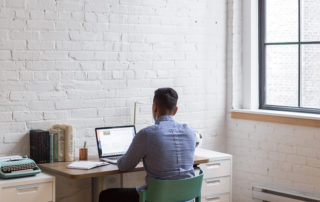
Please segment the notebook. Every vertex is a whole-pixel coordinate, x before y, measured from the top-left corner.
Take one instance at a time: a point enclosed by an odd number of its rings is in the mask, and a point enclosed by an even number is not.
[[[76,169],[82,169],[86,170],[101,166],[107,165],[110,163],[105,162],[101,162],[85,161],[76,161],[72,163],[70,163],[67,167],[67,168]]]

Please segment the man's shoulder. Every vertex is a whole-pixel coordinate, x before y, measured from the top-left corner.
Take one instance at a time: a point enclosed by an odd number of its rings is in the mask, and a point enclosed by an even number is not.
[[[148,126],[140,130],[139,133],[148,134],[153,132],[162,131],[164,126],[159,125],[157,124],[153,124],[155,125]],[[187,124],[183,123],[175,122],[174,125],[169,126],[169,128],[175,128],[181,130],[181,129],[189,132],[194,133],[194,129],[192,128]],[[168,126],[165,126],[165,128],[168,128]]]
[[[187,124],[185,123],[180,123],[175,121],[175,125],[177,128],[192,132],[195,130]]]
[[[154,124],[155,125],[148,126],[140,130],[139,133],[147,134],[158,129],[160,127],[158,125]]]

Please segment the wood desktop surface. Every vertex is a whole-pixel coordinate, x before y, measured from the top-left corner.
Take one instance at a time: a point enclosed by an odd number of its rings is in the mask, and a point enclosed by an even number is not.
[[[44,171],[46,171],[53,174],[57,174],[63,176],[74,179],[80,179],[96,177],[116,174],[130,172],[140,171],[144,170],[142,162],[139,163],[134,170],[130,171],[120,171],[117,166],[118,165],[111,164],[87,170],[74,169],[70,169],[66,166],[73,162],[53,162],[55,163],[38,164],[39,167]],[[196,165],[205,163],[209,162],[209,158],[199,156],[195,156],[194,160],[194,164]],[[94,161],[99,161],[99,159],[95,157],[89,157],[89,160]]]

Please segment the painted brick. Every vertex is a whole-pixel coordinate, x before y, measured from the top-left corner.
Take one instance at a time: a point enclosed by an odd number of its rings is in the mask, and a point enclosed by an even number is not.
[[[28,29],[33,30],[42,30],[47,31],[54,30],[54,22],[50,21],[38,20],[29,20],[28,19],[27,24]]]
[[[52,101],[31,101],[29,104],[29,106],[30,110],[35,111],[42,111],[53,110],[55,109],[54,104],[54,102]]]
[[[11,1],[13,0],[7,0],[6,3],[6,7],[19,8],[24,8],[25,6],[25,0],[17,0]]]
[[[9,35],[10,39],[19,40],[35,40],[39,39],[39,34],[40,36],[39,32],[27,31],[23,32],[19,31],[11,31]]]
[[[10,60],[11,58],[11,52],[6,50],[0,50],[0,60]]]
[[[48,50],[54,49],[55,45],[55,43],[54,42],[50,42],[36,41],[28,41],[28,49],[33,50],[46,50],[50,49]]]
[[[48,0],[44,1],[40,0],[26,0],[26,7],[32,10],[56,10],[56,4],[55,0]]]
[[[71,113],[72,118],[76,119],[87,118],[92,118],[97,117],[97,109],[74,109],[76,110],[72,110]]]
[[[13,50],[12,52],[12,56],[13,60],[17,61],[34,60],[39,60],[40,58],[40,52],[36,51],[27,51],[23,50],[19,51],[17,50]]]
[[[43,120],[43,113],[41,112],[13,112],[13,120],[18,121],[28,121]]]
[[[10,112],[0,112],[0,120],[1,122],[5,122],[12,121],[12,113]]]
[[[65,120],[70,119],[70,113],[67,111],[45,111],[44,113],[43,111],[44,120]]]
[[[64,61],[68,60],[69,56],[68,58],[68,52],[64,51],[45,51],[41,53],[40,58],[40,59],[44,60],[53,61]]]
[[[20,40],[12,40],[14,41],[10,40],[12,41],[0,41],[0,49],[12,49],[19,50],[19,49],[21,50],[26,49],[26,43],[27,45],[26,41]]]
[[[6,80],[17,80],[15,81],[19,80],[19,72],[11,71],[7,71],[6,73],[5,71],[5,76]]]
[[[64,32],[64,31],[59,32],[53,31],[55,32],[40,32],[40,36],[39,39],[42,40],[49,40],[47,41],[60,40],[58,41],[62,40],[62,41],[70,39],[69,38],[69,34],[68,32]]]
[[[26,26],[26,25],[25,21],[21,20],[14,20],[0,19],[0,29],[4,29],[17,30],[23,30]]]
[[[225,14],[227,0],[218,0],[213,3],[209,0],[199,1],[187,1],[141,0],[136,1],[102,0],[70,0],[66,1],[46,0],[0,0],[0,113],[4,113],[0,122],[1,133],[0,138],[1,155],[28,153],[27,132],[31,129],[48,129],[57,123],[68,123],[73,125],[77,132],[76,149],[87,140],[89,149],[96,153],[96,146],[94,136],[94,128],[109,125],[132,124],[133,102],[143,103],[138,107],[137,130],[153,123],[151,112],[152,99],[155,88],[169,86],[178,90],[180,99],[177,120],[191,125],[205,136],[203,146],[224,152],[226,148],[226,93],[226,37],[227,19]],[[262,175],[267,173],[267,166],[272,167],[276,157],[274,151],[288,151],[280,146],[285,136],[278,138],[273,152],[272,140],[267,138],[268,132],[263,133],[264,141],[253,133],[256,129],[264,132],[266,128],[254,122],[253,126],[246,124],[250,129],[250,134],[242,127],[239,136],[229,135],[236,138],[231,143],[239,153],[236,157],[240,157],[240,172],[245,170],[246,160],[251,159],[250,151],[257,151],[253,157],[267,159],[267,165],[256,166],[260,161],[253,161],[252,172],[247,172],[259,179],[267,179]],[[251,196],[246,186],[241,186],[237,191],[243,198]],[[292,163],[286,161],[283,167],[278,166],[274,172],[276,176],[279,170],[288,170]],[[81,193],[90,195],[88,191],[79,187]],[[75,195],[70,192],[66,197],[71,200]],[[302,156],[306,150],[300,153],[285,153]],[[240,124],[233,127],[232,132],[236,131]],[[249,186],[250,180],[246,179],[244,184]],[[291,135],[299,133],[293,129]],[[283,127],[282,131],[289,133]],[[242,155],[250,156],[244,159]],[[194,23],[195,18],[199,24]],[[268,144],[262,144],[266,140]],[[293,148],[298,149],[290,143]]]
[[[11,122],[7,123],[0,123],[0,127],[3,133],[25,133],[27,131],[26,124],[23,122]]]
[[[14,91],[10,93],[10,100],[15,101],[32,100],[36,100],[37,98],[37,94],[34,92],[18,91]]]
[[[33,74],[34,76],[33,72],[27,71],[22,71],[24,72],[19,72],[19,76],[20,80],[24,81],[28,81],[33,80]]]

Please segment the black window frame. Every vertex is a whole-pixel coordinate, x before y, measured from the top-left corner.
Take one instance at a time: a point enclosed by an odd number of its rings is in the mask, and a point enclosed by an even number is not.
[[[320,114],[320,108],[313,108],[301,107],[301,59],[300,61],[301,55],[301,45],[306,44],[320,44],[320,41],[301,41],[301,14],[300,16],[301,8],[301,0],[296,0],[298,4],[298,42],[278,42],[266,43],[265,39],[266,35],[266,4],[265,4],[267,0],[259,0],[258,17],[259,27],[259,64],[259,108],[261,109],[282,111],[299,112]],[[298,45],[298,77],[299,75],[298,82],[298,107],[289,106],[275,105],[266,104],[266,56],[265,51],[267,45]]]

